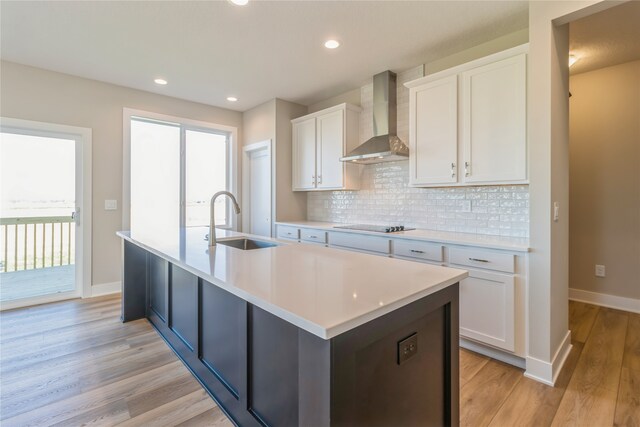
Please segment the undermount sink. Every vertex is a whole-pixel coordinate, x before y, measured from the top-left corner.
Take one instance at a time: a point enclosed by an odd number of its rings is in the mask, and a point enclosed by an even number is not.
[[[270,242],[264,241],[245,238],[240,238],[238,239],[218,240],[216,244],[224,245],[243,250],[251,250],[255,249],[268,248],[278,246],[278,244]]]

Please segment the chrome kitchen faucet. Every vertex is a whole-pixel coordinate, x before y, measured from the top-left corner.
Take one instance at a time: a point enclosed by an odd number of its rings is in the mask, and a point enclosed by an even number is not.
[[[215,193],[211,199],[210,206],[210,215],[209,238],[209,247],[216,247],[215,226],[215,201],[217,197],[224,195],[228,196],[232,200],[234,207],[235,213],[240,215],[241,211],[240,207],[238,204],[236,199],[233,194],[227,191],[222,191]]]

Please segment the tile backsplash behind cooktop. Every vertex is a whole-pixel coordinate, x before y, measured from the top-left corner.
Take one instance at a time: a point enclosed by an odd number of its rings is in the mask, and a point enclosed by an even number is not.
[[[323,221],[343,223],[400,224],[410,227],[443,231],[450,231],[516,237],[529,237],[529,189],[527,185],[433,188],[410,188],[408,184],[409,176],[408,161],[368,165],[364,167],[361,190],[357,191],[325,191],[308,193],[307,219],[313,221]]]

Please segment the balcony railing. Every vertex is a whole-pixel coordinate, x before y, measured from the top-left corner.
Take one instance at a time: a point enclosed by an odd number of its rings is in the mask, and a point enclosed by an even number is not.
[[[75,254],[75,234],[74,219],[70,216],[53,216],[47,217],[0,218],[1,239],[0,246],[3,251],[0,263],[0,272],[5,272],[25,270],[74,264]]]

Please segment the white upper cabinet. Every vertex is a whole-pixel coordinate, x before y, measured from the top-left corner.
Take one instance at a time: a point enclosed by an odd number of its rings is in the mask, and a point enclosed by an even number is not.
[[[339,190],[344,189],[359,189],[359,183],[360,165],[343,163],[339,159],[359,144],[359,118],[360,108],[349,104],[342,104],[302,117],[292,120],[293,138],[293,147],[292,151],[293,191]]]
[[[526,88],[526,53],[529,45],[523,45],[407,83],[410,93],[410,185],[432,187],[489,184],[514,184],[527,182]]]
[[[316,152],[316,123],[314,118],[309,119],[297,122],[292,124],[294,149],[293,150],[293,181],[294,189],[302,190],[307,189],[314,189],[316,185],[316,164],[315,160]]]
[[[410,99],[410,110],[412,114],[410,122],[410,183],[416,185],[422,184],[457,183],[457,134],[458,123],[457,100],[458,94],[457,85],[457,76],[453,75],[415,88]]]
[[[317,117],[316,122],[316,161],[318,173],[317,178],[317,188],[327,189],[336,188],[341,188],[343,185],[343,168],[344,164],[339,159],[343,156],[344,134],[344,116],[343,111],[335,111]]]
[[[464,182],[503,182],[527,180],[526,152],[526,54],[521,54],[517,56],[472,69],[462,74],[462,119],[465,171]]]

